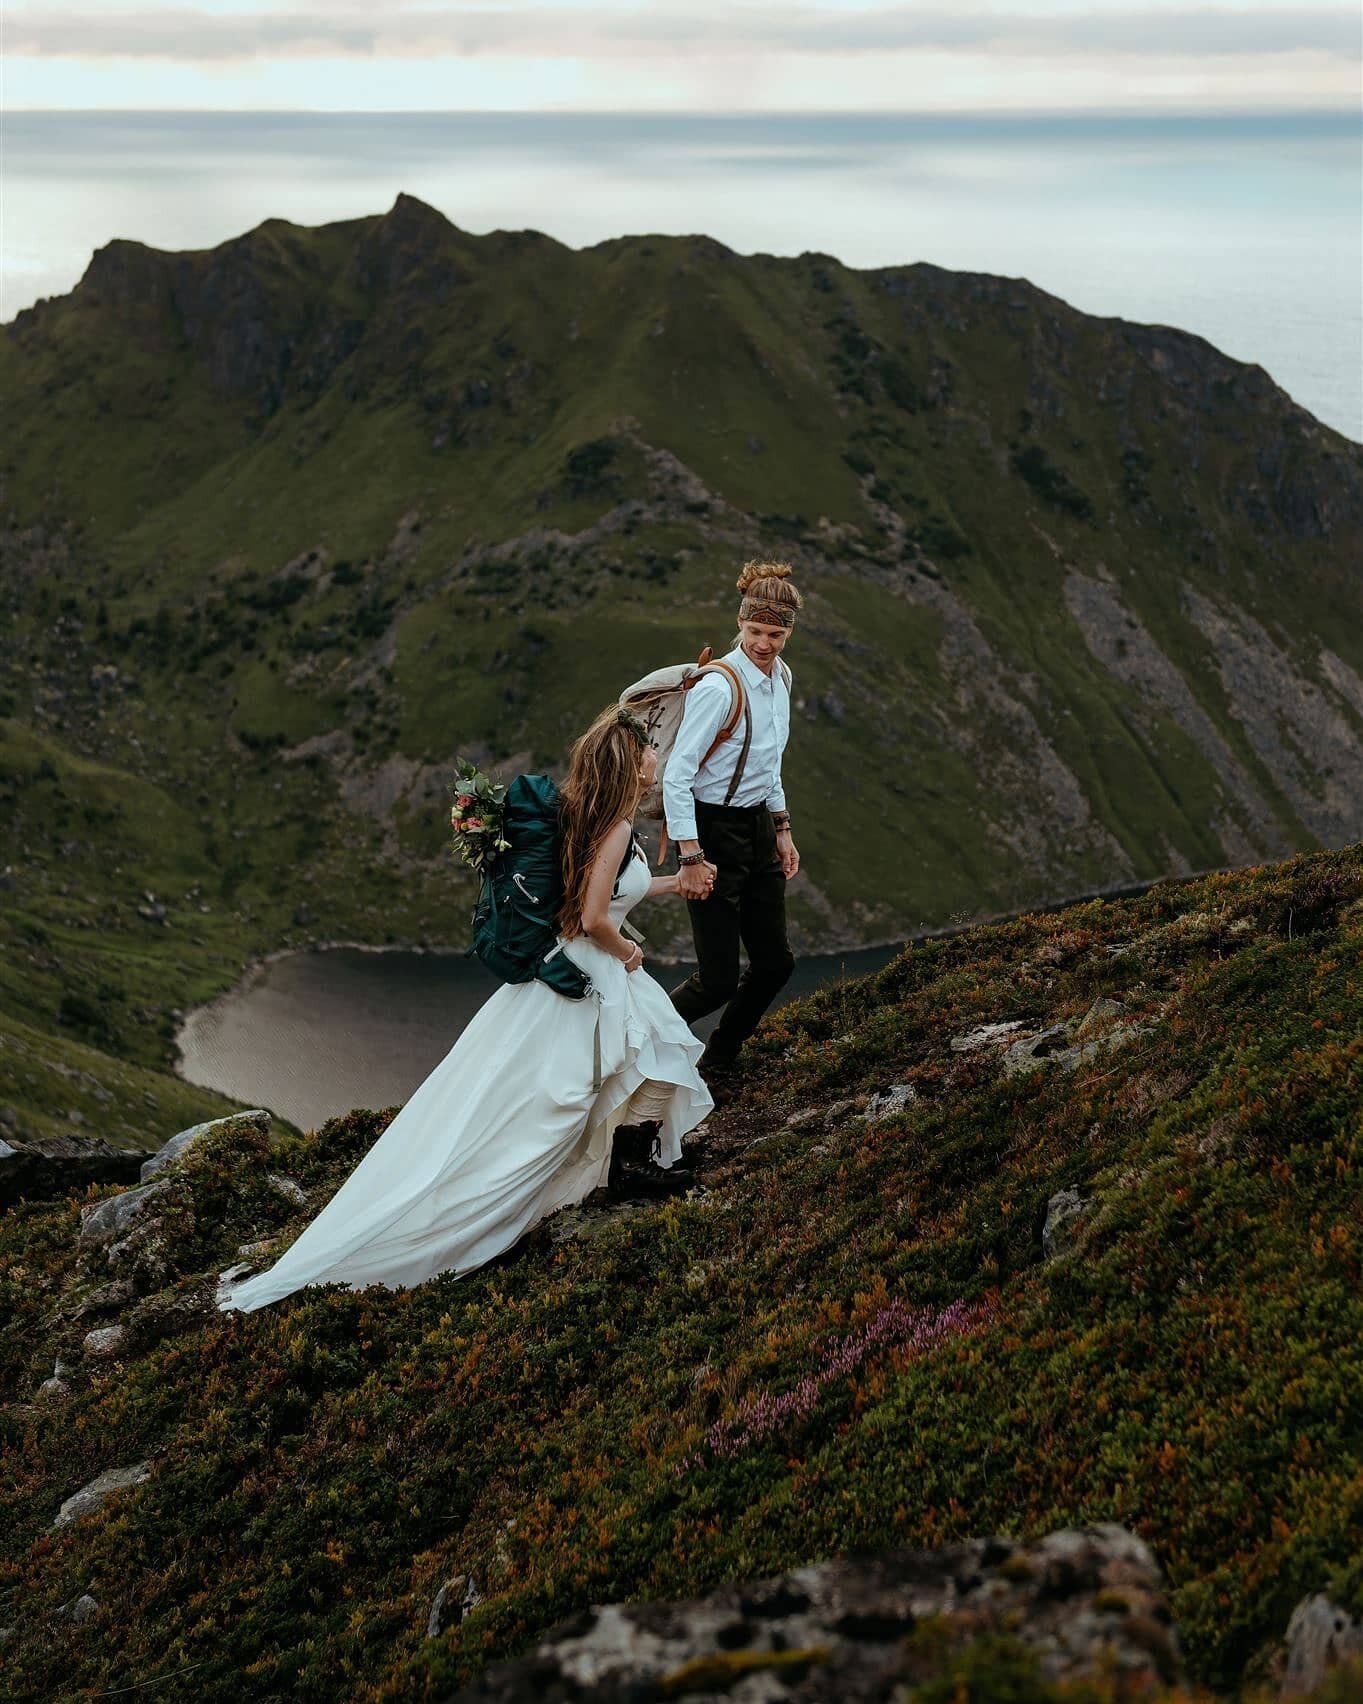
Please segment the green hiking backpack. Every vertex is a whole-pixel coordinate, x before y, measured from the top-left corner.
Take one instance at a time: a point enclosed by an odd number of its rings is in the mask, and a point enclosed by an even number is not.
[[[590,978],[558,946],[557,915],[562,902],[561,838],[559,820],[560,796],[553,781],[542,775],[519,775],[507,787],[501,836],[508,844],[487,871],[473,915],[473,938],[467,956],[475,956],[502,981],[519,984],[537,978],[568,998],[583,999],[591,990]]]

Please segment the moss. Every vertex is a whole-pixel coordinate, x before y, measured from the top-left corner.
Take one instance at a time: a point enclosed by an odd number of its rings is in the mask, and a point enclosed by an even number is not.
[[[656,1681],[656,1696],[663,1698],[676,1698],[692,1695],[698,1691],[725,1692],[749,1675],[757,1673],[774,1673],[789,1681],[797,1681],[828,1659],[827,1647],[815,1647],[776,1651],[728,1651],[694,1659]]]

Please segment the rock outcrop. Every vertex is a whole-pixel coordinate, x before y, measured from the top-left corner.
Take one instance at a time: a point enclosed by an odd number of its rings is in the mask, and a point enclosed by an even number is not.
[[[1083,1197],[1075,1189],[1066,1189],[1058,1192],[1049,1199],[1042,1234],[1043,1251],[1048,1259],[1056,1258],[1067,1250],[1080,1223],[1091,1214],[1097,1204],[1094,1198]]]
[[[169,1138],[163,1146],[143,1162],[140,1171],[140,1180],[145,1182],[183,1155],[187,1149],[210,1133],[238,1120],[246,1120],[256,1125],[263,1133],[268,1130],[272,1115],[264,1109],[251,1109],[194,1125]]]
[[[80,1245],[84,1249],[116,1243],[130,1232],[135,1223],[167,1185],[163,1182],[141,1185],[82,1208],[79,1236]]]
[[[1334,1669],[1345,1663],[1363,1664],[1363,1625],[1322,1592],[1304,1598],[1294,1610],[1286,1632],[1286,1659],[1281,1691],[1284,1698],[1304,1697],[1318,1687]]]
[[[59,1529],[98,1509],[109,1496],[141,1483],[150,1477],[150,1466],[147,1461],[106,1470],[63,1501],[52,1524],[54,1529]]]
[[[1046,1680],[1065,1682],[1100,1674],[1118,1677],[1132,1692],[1182,1680],[1181,1658],[1153,1556],[1141,1540],[1115,1525],[1057,1532],[1030,1546],[1003,1539],[980,1540],[936,1551],[910,1551],[819,1563],[755,1584],[731,1585],[693,1602],[595,1606],[550,1633],[529,1657],[492,1667],[479,1683],[455,1695],[449,1704],[530,1704],[548,1698],[591,1698],[605,1704],[653,1698],[728,1698],[766,1701],[838,1699],[841,1704],[887,1702],[942,1672],[944,1656],[986,1633],[1012,1634]]]
[[[140,1169],[148,1157],[147,1150],[118,1148],[102,1138],[73,1135],[0,1138],[0,1210],[22,1199],[44,1199],[83,1191],[89,1184],[130,1183],[137,1181]]]

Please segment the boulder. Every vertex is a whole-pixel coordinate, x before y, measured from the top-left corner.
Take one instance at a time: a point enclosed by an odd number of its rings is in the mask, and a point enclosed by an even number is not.
[[[1157,1566],[1144,1542],[1117,1526],[1059,1531],[1032,1545],[988,1538],[933,1551],[900,1551],[822,1562],[758,1583],[726,1585],[706,1597],[682,1603],[614,1604],[589,1608],[548,1634],[531,1654],[490,1668],[449,1704],[525,1704],[548,1697],[589,1697],[601,1704],[649,1698],[837,1699],[842,1704],[879,1704],[935,1682],[948,1695],[955,1652],[984,1635],[1010,1633],[1031,1649],[1042,1676],[1055,1684],[1102,1678],[1124,1697],[1182,1682],[1181,1661]],[[933,1622],[933,1637],[920,1645],[905,1637],[924,1621]]]
[[[128,1279],[117,1279],[76,1295],[74,1299],[63,1307],[64,1316],[71,1320],[78,1320],[97,1313],[113,1311],[124,1306],[134,1298],[133,1284]]]
[[[1083,1041],[1108,1027],[1113,1021],[1123,1019],[1127,1016],[1126,1008],[1118,1000],[1103,997],[1094,1001],[1075,1031],[1077,1040]]]
[[[472,1575],[457,1574],[441,1586],[432,1604],[428,1617],[426,1637],[438,1637],[446,1627],[459,1624],[482,1599]]]
[[[114,1325],[89,1331],[83,1339],[82,1346],[86,1354],[94,1358],[105,1359],[113,1357],[123,1350],[127,1333],[123,1325]]]
[[[148,1150],[121,1150],[103,1138],[70,1134],[20,1139],[14,1132],[18,1119],[0,1142],[0,1209],[22,1199],[48,1199],[85,1191],[89,1184],[135,1183]]]
[[[1020,1038],[1007,1048],[1002,1060],[1004,1075],[1010,1077],[1038,1070],[1069,1047],[1070,1029],[1068,1024],[1062,1023],[1048,1027],[1039,1032]]]
[[[269,1186],[291,1203],[298,1206],[306,1205],[307,1199],[306,1191],[293,1179],[279,1174],[270,1173],[266,1180]]]
[[[1002,1043],[1025,1027],[1023,1020],[1009,1020],[984,1024],[951,1039],[949,1045],[952,1052],[971,1052]]]
[[[872,1093],[867,1102],[864,1115],[868,1122],[875,1123],[900,1113],[919,1099],[916,1089],[911,1084],[895,1084]]]
[[[114,1243],[124,1238],[154,1198],[168,1187],[163,1181],[133,1188],[82,1208],[79,1236],[80,1246],[85,1249]]]
[[[1043,1252],[1048,1259],[1056,1258],[1065,1251],[1079,1225],[1097,1206],[1097,1198],[1084,1198],[1075,1189],[1065,1189],[1052,1196],[1048,1202],[1042,1237]]]
[[[150,1464],[145,1461],[106,1470],[63,1502],[52,1524],[54,1530],[61,1528],[87,1515],[100,1507],[108,1496],[141,1483],[150,1477]]]
[[[1115,1001],[1097,1001],[1077,1026],[1071,1020],[1051,1026],[1037,1034],[1023,1037],[1008,1048],[1003,1057],[1005,1076],[1024,1074],[1051,1065],[1070,1072],[1086,1061],[1118,1048],[1143,1032],[1146,1026],[1131,1021],[1115,1022],[1114,1017],[1123,1010]]]
[[[56,1619],[70,1620],[75,1626],[83,1625],[99,1612],[99,1603],[90,1593],[82,1593],[78,1597],[59,1607],[54,1613]]]
[[[1363,1625],[1321,1592],[1302,1599],[1293,1611],[1286,1632],[1286,1659],[1280,1694],[1286,1698],[1309,1694],[1322,1684],[1330,1670],[1348,1662],[1363,1662]]]
[[[238,1119],[244,1119],[254,1122],[263,1134],[268,1130],[272,1115],[263,1109],[253,1109],[222,1118],[197,1124],[174,1135],[142,1164],[140,1175],[144,1182],[178,1159],[188,1148],[210,1132]]]

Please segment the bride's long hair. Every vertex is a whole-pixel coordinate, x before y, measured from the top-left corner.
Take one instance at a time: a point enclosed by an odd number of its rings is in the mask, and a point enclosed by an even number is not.
[[[647,738],[641,725],[615,704],[600,713],[572,747],[567,777],[561,789],[563,900],[558,917],[561,934],[570,938],[582,933],[582,915],[592,866],[606,836],[620,819],[632,819],[642,791],[640,762]]]

